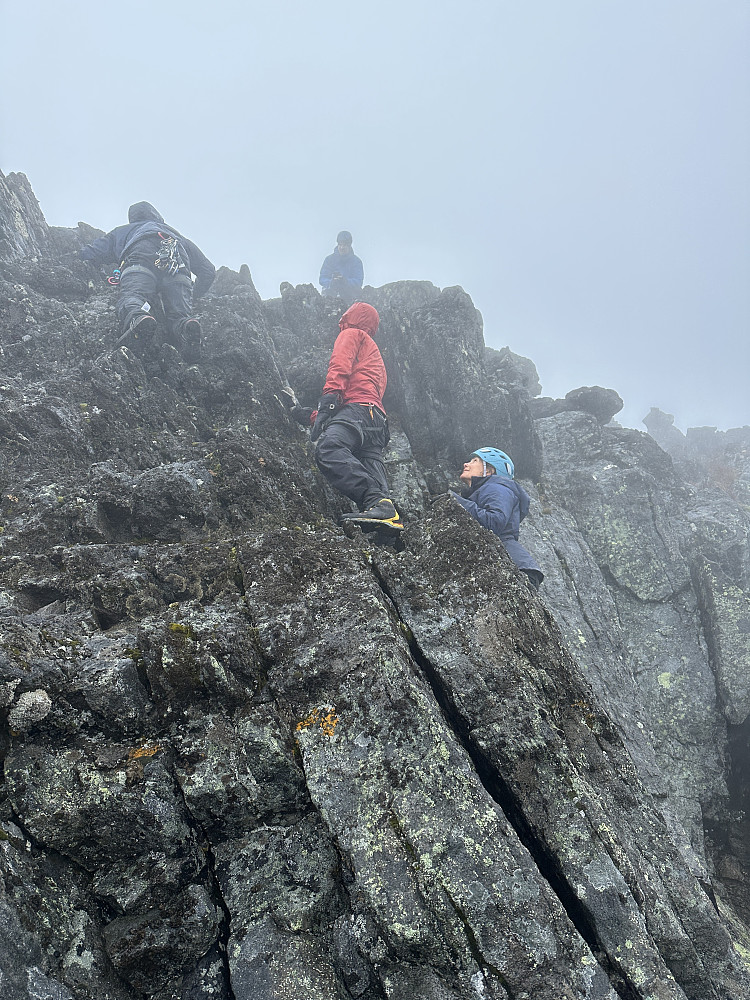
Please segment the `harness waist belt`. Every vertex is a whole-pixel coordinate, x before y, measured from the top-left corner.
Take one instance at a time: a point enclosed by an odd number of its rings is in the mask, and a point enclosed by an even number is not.
[[[120,280],[126,272],[134,271],[148,274],[154,277],[156,272],[153,268],[138,264],[128,264],[122,268],[120,274]],[[177,279],[184,279],[192,285],[192,280],[186,267],[181,267],[177,273],[171,276]]]
[[[357,402],[356,404],[369,410],[374,410],[376,411],[387,420],[387,415],[383,409],[378,405],[373,403],[369,403]]]
[[[121,278],[126,273],[130,271],[136,271],[149,274],[153,276],[154,271],[150,268],[143,265],[137,264],[129,264],[122,268],[120,276]]]

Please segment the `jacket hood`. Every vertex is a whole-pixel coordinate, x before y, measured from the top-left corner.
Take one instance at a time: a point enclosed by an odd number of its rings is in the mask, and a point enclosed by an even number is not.
[[[485,477],[472,477],[471,483],[466,489],[462,490],[462,495],[467,499],[482,486],[491,483],[496,483],[510,490],[517,497],[519,504],[520,519],[523,520],[526,516],[530,508],[530,497],[524,488],[514,480],[504,476],[495,474]]]
[[[356,302],[342,315],[339,325],[341,331],[348,328],[354,328],[362,330],[372,336],[376,333],[379,325],[379,316],[375,308],[367,303]]]
[[[143,201],[134,204],[129,207],[128,214],[128,219],[129,223],[133,223],[147,221],[154,221],[158,223],[164,223],[164,219],[158,211],[148,202]]]
[[[489,477],[489,481],[496,481],[512,491],[517,497],[519,502],[520,518],[522,521],[526,516],[530,508],[530,497],[524,488],[514,480],[508,478],[508,477],[495,474]]]

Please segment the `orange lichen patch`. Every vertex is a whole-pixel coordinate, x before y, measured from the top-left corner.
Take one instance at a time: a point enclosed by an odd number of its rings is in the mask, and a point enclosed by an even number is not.
[[[146,743],[141,746],[130,750],[128,754],[128,760],[134,760],[140,758],[154,756],[161,748],[159,744],[155,743]]]
[[[326,737],[331,738],[334,734],[339,719],[334,710],[331,706],[316,707],[307,717],[297,724],[296,731],[301,731],[319,726]]]
[[[578,700],[572,703],[573,707],[579,709],[582,713],[584,720],[589,727],[596,717],[590,704],[583,700]]]

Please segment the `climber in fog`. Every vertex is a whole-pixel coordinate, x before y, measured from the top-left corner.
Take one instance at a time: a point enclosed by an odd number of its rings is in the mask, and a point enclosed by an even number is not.
[[[127,346],[140,356],[157,337],[159,325],[152,312],[155,297],[159,296],[168,328],[167,332],[188,364],[197,363],[201,354],[201,329],[198,320],[192,317],[192,301],[207,292],[215,277],[215,267],[194,243],[166,224],[156,209],[146,201],[129,206],[128,224],[120,226],[78,251],[82,259],[97,266],[113,266],[119,270],[119,292],[116,309],[122,333],[117,346]],[[194,287],[190,273],[196,276]]]
[[[530,499],[527,493],[514,479],[514,465],[509,456],[497,448],[485,447],[473,452],[469,460],[464,464],[460,479],[464,486],[460,496],[455,493],[451,494],[479,523],[496,534],[520,570],[525,573],[532,588],[538,590],[544,578],[543,572],[528,550],[519,543],[519,525],[529,511]]]
[[[333,487],[358,505],[360,513],[344,515],[344,519],[368,529],[377,528],[398,532],[403,528],[400,516],[390,497],[383,459],[384,450],[390,438],[383,400],[387,378],[382,356],[374,340],[379,324],[378,312],[369,304],[355,303],[344,314],[339,322],[340,332],[335,342],[322,395],[316,411],[296,405],[291,411],[299,422],[308,425],[312,422],[311,439],[317,441],[316,461],[320,470]]]
[[[363,284],[364,274],[362,260],[353,253],[352,244],[352,235],[347,231],[341,231],[337,237],[337,245],[332,254],[326,257],[322,265],[319,278],[319,282],[323,289],[322,295],[327,297],[340,296],[348,306],[356,301]]]

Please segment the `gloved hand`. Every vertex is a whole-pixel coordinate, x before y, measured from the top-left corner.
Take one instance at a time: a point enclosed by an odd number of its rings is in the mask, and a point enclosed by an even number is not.
[[[304,427],[310,428],[311,418],[314,411],[311,407],[305,407],[298,403],[290,409],[290,413],[294,420]]]
[[[78,254],[82,263],[83,263],[90,274],[94,274],[105,284],[109,283],[109,277],[111,272],[105,269],[104,266],[96,263],[91,259],[83,255],[83,251],[79,251]]]
[[[340,407],[340,403],[338,393],[322,395],[318,405],[318,412],[310,436],[312,441],[316,441],[322,432],[326,424],[334,414]]]

